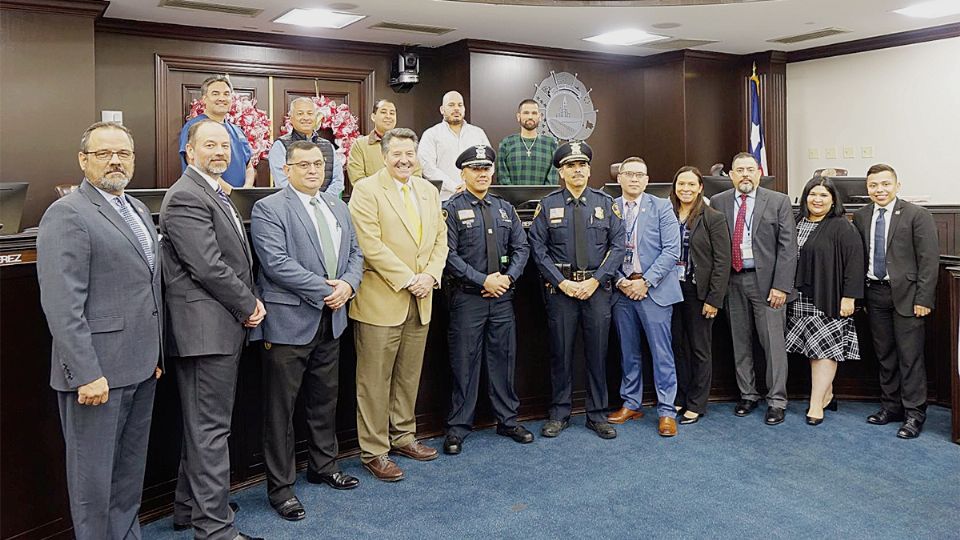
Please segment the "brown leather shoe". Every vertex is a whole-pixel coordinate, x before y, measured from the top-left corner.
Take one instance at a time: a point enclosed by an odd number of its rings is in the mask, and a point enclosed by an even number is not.
[[[403,447],[392,448],[391,452],[396,453],[415,460],[422,461],[429,461],[438,458],[438,452],[436,449],[423,445],[419,441],[415,441]]]
[[[372,461],[363,463],[363,466],[377,479],[383,481],[390,482],[401,481],[404,477],[404,473],[386,454],[375,457]]]
[[[621,407],[621,408],[607,417],[608,422],[615,424],[622,424],[629,420],[643,418],[644,414],[642,411],[635,411],[626,407]]]
[[[677,424],[674,418],[666,417],[660,417],[659,422],[658,431],[660,435],[664,437],[674,437],[677,433]]]

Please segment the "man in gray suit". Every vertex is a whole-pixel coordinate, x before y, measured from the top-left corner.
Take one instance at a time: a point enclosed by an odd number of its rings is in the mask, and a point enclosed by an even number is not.
[[[251,253],[238,212],[220,186],[220,175],[228,168],[231,152],[229,135],[221,124],[206,119],[190,126],[186,147],[189,165],[179,180],[168,190],[161,207],[160,227],[165,239],[162,252],[167,307],[171,332],[170,355],[176,357],[177,379],[183,418],[183,444],[175,505],[175,524],[192,523],[196,539],[222,539],[249,538],[233,528],[234,512],[228,503],[230,473],[228,443],[240,353],[247,339],[247,329],[257,327],[266,314],[264,305],[254,296]]]
[[[726,216],[732,239],[732,272],[730,278],[727,308],[732,333],[737,382],[742,396],[735,409],[736,416],[746,416],[755,409],[760,398],[755,381],[752,332],[755,328],[766,358],[767,410],[765,421],[769,426],[784,422],[787,401],[786,384],[788,367],[784,335],[786,303],[793,299],[798,252],[795,221],[787,195],[759,187],[761,173],[756,157],[744,151],[734,157],[730,172],[733,188],[711,198],[710,205]]]
[[[325,163],[323,151],[312,141],[294,141],[286,147],[283,171],[290,184],[284,189],[257,202],[251,213],[251,239],[261,263],[257,286],[271,314],[251,335],[251,339],[263,339],[264,437],[264,455],[269,502],[283,519],[294,521],[305,518],[305,510],[293,491],[296,475],[295,445],[293,421],[294,405],[302,386],[306,403],[309,461],[306,480],[312,483],[324,483],[336,489],[353,489],[359,480],[341,472],[337,464],[336,413],[338,388],[339,340],[347,325],[346,303],[358,288],[362,277],[362,258],[347,206],[335,195],[319,192],[324,183]]]
[[[78,159],[85,176],[78,190],[51,204],[41,220],[37,242],[37,263],[42,305],[53,340],[50,384],[57,392],[66,452],[67,483],[75,538],[86,540],[140,538],[139,514],[156,381],[161,375],[162,304],[160,282],[159,240],[147,207],[122,193],[134,173],[134,146],[131,132],[118,123],[95,123],[83,133]]]

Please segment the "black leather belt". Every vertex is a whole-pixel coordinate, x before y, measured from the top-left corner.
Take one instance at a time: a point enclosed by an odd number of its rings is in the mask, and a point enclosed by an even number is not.
[[[739,271],[733,270],[732,273],[735,274],[742,274],[747,273],[756,272],[756,268],[743,268],[743,269]]]
[[[866,282],[867,286],[876,287],[890,287],[890,282],[887,280],[881,280],[867,279]]]

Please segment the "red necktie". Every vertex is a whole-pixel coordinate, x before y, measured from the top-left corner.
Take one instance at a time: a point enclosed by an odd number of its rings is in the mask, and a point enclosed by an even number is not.
[[[740,272],[743,268],[743,256],[741,247],[745,225],[747,206],[747,194],[740,194],[741,204],[735,220],[735,224],[732,242],[733,243],[732,256],[732,266],[735,271]]]

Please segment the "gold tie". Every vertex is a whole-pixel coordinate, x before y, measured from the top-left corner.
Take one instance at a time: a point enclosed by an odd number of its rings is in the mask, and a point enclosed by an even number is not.
[[[408,218],[416,233],[415,238],[418,245],[420,244],[422,237],[422,224],[418,213],[410,196],[410,186],[407,184],[403,184],[402,187],[404,207]]]

